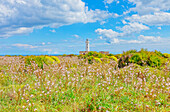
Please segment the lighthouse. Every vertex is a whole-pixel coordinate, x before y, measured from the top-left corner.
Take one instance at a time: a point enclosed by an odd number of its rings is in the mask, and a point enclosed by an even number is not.
[[[82,55],[88,54],[88,53],[90,50],[89,44],[89,40],[87,38],[85,42],[86,44],[86,49],[85,50],[87,51],[79,51],[79,54]],[[101,51],[98,53],[100,53],[104,54],[109,55],[109,51]],[[90,51],[93,52],[97,52],[95,51]]]
[[[86,39],[86,51],[88,52],[90,48],[89,47],[89,41],[90,40]]]

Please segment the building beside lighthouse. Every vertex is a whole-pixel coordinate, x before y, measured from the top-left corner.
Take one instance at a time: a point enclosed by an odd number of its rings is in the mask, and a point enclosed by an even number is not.
[[[90,53],[90,45],[88,44],[90,44],[88,39],[86,39],[85,44],[86,44],[86,48],[85,51],[80,51],[79,54],[83,54],[84,55],[88,53],[89,51]],[[101,51],[98,53],[100,53],[108,55],[110,53],[107,51]]]

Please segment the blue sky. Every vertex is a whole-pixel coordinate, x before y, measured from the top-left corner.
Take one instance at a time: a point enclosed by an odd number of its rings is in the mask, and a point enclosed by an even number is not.
[[[85,50],[85,41],[87,37],[90,41],[90,51],[109,51],[115,54],[132,49],[140,50],[142,48],[146,48],[149,50],[158,50],[164,53],[170,53],[170,0],[4,0],[0,0],[0,55],[25,55],[56,54],[78,54],[80,51]]]

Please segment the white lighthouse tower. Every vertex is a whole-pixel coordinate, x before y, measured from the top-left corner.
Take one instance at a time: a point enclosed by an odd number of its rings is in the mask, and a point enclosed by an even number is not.
[[[89,51],[90,47],[89,49],[89,41],[90,40],[86,39],[86,51]]]

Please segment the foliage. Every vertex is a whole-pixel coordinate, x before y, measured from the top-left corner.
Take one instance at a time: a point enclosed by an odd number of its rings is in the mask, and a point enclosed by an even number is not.
[[[53,64],[56,63],[54,64],[60,63],[60,61],[57,57],[51,56],[52,57],[48,56],[26,56],[25,59],[25,65],[28,66],[33,64],[31,63],[34,63],[38,65],[38,68],[39,66],[42,70],[44,68],[44,64],[49,65]]]
[[[117,62],[117,58],[114,56],[110,56],[109,58]]]
[[[92,51],[88,52],[88,53],[84,55],[82,54],[78,55],[78,58],[81,59],[85,59],[86,62],[88,59],[88,63],[91,64],[94,62],[99,62],[97,63],[101,62],[99,63],[103,62],[106,63],[110,63],[111,60],[117,61],[117,58],[113,56],[115,55],[111,54],[107,55],[93,51]]]
[[[87,59],[89,64],[92,64],[93,62],[94,57],[93,56],[89,56]]]
[[[122,68],[129,65],[130,64],[132,60],[129,59],[133,56],[129,54],[130,55],[124,55],[119,59],[118,63],[118,67],[121,68]]]
[[[102,62],[106,63],[110,63],[110,59],[108,58],[102,58],[102,60],[101,58]]]
[[[123,56],[119,59],[118,63],[120,68],[125,67],[125,66],[130,64],[131,63],[135,63],[142,66],[148,66],[152,67],[161,68],[166,62],[167,58],[160,52],[155,50],[155,52],[149,51],[146,50],[146,49],[142,49],[138,52],[134,50],[130,51],[132,50],[123,53]]]
[[[117,59],[118,59],[122,57],[122,54],[118,54],[114,55]]]
[[[126,55],[134,53],[137,53],[137,50],[128,50],[130,51],[123,52],[122,56],[123,55]]]
[[[102,63],[101,59],[99,58],[94,57],[95,62],[100,63]]]
[[[166,53],[165,53],[162,55],[166,58],[170,58],[170,54]]]
[[[51,56],[51,57],[55,62],[56,63],[60,63],[59,57],[58,59],[56,56]]]
[[[61,55],[64,56],[64,57],[68,55],[66,54]]]
[[[129,59],[131,63],[135,63],[141,65],[143,65],[142,60],[142,55],[141,57],[140,53],[136,53]]]

